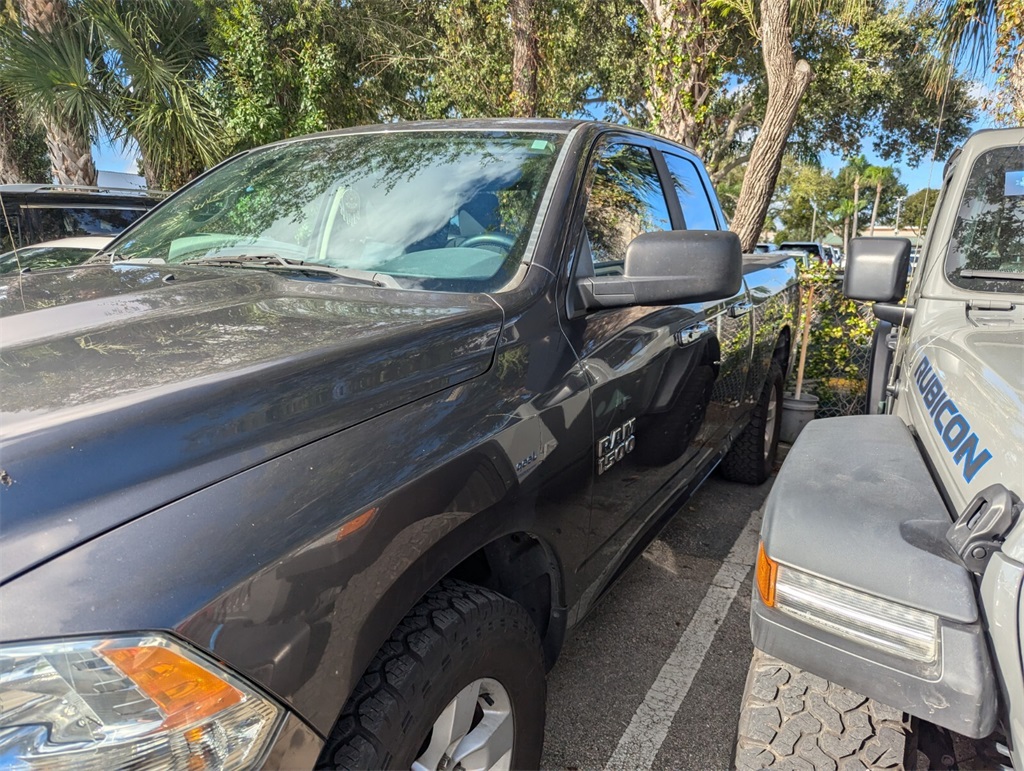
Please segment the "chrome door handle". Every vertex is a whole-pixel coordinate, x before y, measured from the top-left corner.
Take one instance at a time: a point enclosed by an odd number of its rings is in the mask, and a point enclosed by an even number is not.
[[[755,305],[751,302],[740,302],[731,306],[728,310],[728,315],[733,318],[736,318],[751,312]]]
[[[711,327],[707,324],[702,322],[690,327],[675,332],[673,337],[676,343],[681,346],[690,344],[711,333]]]

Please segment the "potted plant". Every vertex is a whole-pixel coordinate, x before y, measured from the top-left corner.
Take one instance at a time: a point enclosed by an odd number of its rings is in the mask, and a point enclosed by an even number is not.
[[[809,266],[800,269],[800,307],[802,318],[799,356],[793,393],[785,393],[783,397],[783,410],[780,431],[780,440],[789,443],[794,442],[801,431],[815,416],[818,403],[818,396],[804,392],[804,377],[818,282],[815,275],[818,271]]]

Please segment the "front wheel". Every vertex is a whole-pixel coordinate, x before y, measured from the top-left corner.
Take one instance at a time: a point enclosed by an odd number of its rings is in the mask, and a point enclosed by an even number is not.
[[[772,472],[776,458],[782,414],[783,382],[782,369],[774,360],[771,365],[758,401],[751,416],[750,422],[737,439],[720,464],[721,473],[729,480],[751,484],[760,484],[766,481]]]
[[[742,698],[736,749],[735,766],[738,771],[753,771],[766,768],[803,768],[815,771],[835,771],[839,769],[897,769],[916,768],[916,747],[912,739],[911,720],[901,712],[795,667],[755,649]]]
[[[320,757],[318,768],[341,769],[413,769],[417,771],[496,769],[538,768],[542,750],[546,691],[544,663],[540,639],[532,619],[521,605],[491,590],[458,581],[445,580],[409,613],[377,654],[345,706]]]

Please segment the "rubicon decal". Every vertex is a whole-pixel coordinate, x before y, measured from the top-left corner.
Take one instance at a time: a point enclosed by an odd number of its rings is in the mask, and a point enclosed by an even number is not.
[[[934,427],[957,466],[962,466],[962,476],[969,484],[978,472],[993,456],[988,449],[980,449],[980,439],[971,429],[970,422],[944,390],[943,384],[938,374],[934,370],[927,357],[923,357],[914,372],[914,377],[917,387]]]

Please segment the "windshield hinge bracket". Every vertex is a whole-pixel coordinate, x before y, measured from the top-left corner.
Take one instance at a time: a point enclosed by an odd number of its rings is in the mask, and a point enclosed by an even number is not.
[[[1001,550],[1006,535],[1016,522],[1021,512],[1022,503],[1012,492],[999,483],[984,489],[975,496],[947,531],[947,539],[967,569],[979,575],[983,573],[992,555]]]

